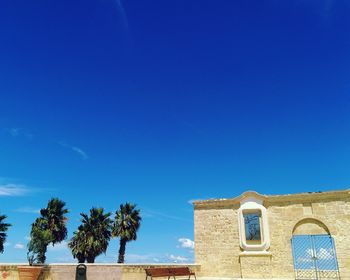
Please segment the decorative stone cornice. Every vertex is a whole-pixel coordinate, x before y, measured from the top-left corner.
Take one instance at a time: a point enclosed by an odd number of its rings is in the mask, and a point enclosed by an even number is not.
[[[283,203],[295,203],[299,202],[303,203],[327,200],[339,200],[350,199],[350,188],[345,190],[341,190],[322,192],[309,192],[293,194],[279,195],[266,195],[260,194],[254,191],[247,191],[239,196],[233,198],[225,199],[219,199],[199,200],[193,201],[194,209],[209,208],[221,208],[239,206],[240,202],[245,198],[250,197],[254,197],[258,199],[263,201],[264,205]]]

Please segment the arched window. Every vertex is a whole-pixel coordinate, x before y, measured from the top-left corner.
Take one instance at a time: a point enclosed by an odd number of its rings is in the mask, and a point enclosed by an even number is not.
[[[240,202],[240,207],[238,211],[239,227],[240,243],[240,247],[245,251],[253,251],[264,252],[269,249],[270,245],[269,229],[268,226],[267,213],[266,209],[263,205],[263,201],[255,195],[251,195],[243,198]]]

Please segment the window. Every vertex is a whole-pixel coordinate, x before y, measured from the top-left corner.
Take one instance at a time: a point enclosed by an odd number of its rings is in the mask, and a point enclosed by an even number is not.
[[[246,243],[249,244],[260,244],[262,239],[261,236],[261,211],[255,211],[253,212],[243,212],[244,221],[245,227],[245,235]]]
[[[258,197],[254,196],[248,197],[243,198],[240,202],[241,205],[238,211],[239,228],[240,242],[240,247],[246,252],[265,252],[269,249],[270,243],[269,232],[266,208],[263,205],[263,201]]]

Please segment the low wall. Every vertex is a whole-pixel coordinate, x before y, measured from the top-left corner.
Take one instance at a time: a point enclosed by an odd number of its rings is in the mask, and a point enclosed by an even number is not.
[[[200,273],[200,266],[195,264],[87,264],[87,280],[145,280],[145,268],[156,267],[165,267],[188,266],[193,272]],[[44,267],[39,280],[75,280],[76,268],[77,264],[51,264]],[[19,280],[18,269],[19,264],[4,264],[0,266],[0,279],[5,280]]]

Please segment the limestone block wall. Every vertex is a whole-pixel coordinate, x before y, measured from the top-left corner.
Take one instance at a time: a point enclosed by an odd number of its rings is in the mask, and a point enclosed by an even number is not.
[[[165,267],[188,266],[193,271],[197,273],[201,270],[198,265],[190,264],[183,264],[179,265],[175,264],[87,264],[87,280],[145,280],[146,275],[144,269],[152,267]],[[44,267],[39,280],[75,280],[76,268],[77,264],[52,264]],[[5,280],[20,280],[18,275],[17,264],[4,264],[0,266],[0,279]]]
[[[239,261],[240,259],[241,278],[246,278],[247,279],[251,278],[264,279],[269,279],[273,278],[273,274],[271,268],[271,254],[250,254],[244,255],[240,255]]]
[[[196,263],[201,264],[201,276],[217,277],[270,279],[274,278],[295,279],[291,241],[293,234],[331,234],[335,242],[341,279],[350,279],[350,190],[342,191],[276,196],[265,196],[252,192],[246,193],[239,197],[231,199],[221,199],[195,202],[194,222],[195,226],[195,257]],[[263,200],[267,211],[271,245],[267,253],[253,255],[242,251],[239,244],[239,235],[237,214],[240,203],[248,195],[256,196]]]
[[[237,210],[239,206],[238,204],[227,207],[222,207],[218,209],[207,209],[205,208],[195,211],[194,216],[194,221],[195,227],[194,231],[195,239],[195,251],[196,263],[200,264],[201,266],[200,276],[211,277],[240,277],[239,250],[236,249],[239,248],[237,214]]]
[[[87,266],[87,279],[95,279],[122,280],[122,269],[120,266],[112,265],[106,265],[92,264]],[[76,275],[76,264],[72,265],[52,265],[46,266],[39,280],[64,280],[75,279]]]
[[[348,195],[337,201],[329,201],[325,203],[317,202],[319,203],[313,203],[312,207],[313,207],[316,216],[324,216],[326,225],[329,227],[331,234],[334,238],[340,272],[343,279],[350,279],[350,212],[350,198]]]
[[[16,265],[11,265],[5,264],[7,265],[1,265],[0,268],[0,279],[11,280],[18,280],[18,276],[17,269]]]
[[[324,199],[320,198],[317,199],[310,196],[297,204],[293,201],[281,202],[272,202],[267,205],[269,220],[271,240],[271,244],[270,251],[272,255],[272,272],[274,276],[292,277],[294,273],[291,243],[292,234],[325,234],[329,233],[334,238],[341,279],[350,279],[350,218],[350,196],[327,198]]]

